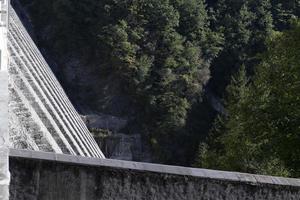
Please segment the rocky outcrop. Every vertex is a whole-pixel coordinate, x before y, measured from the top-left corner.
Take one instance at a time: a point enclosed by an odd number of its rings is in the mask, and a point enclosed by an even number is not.
[[[141,134],[137,134],[123,133],[122,130],[126,128],[128,124],[128,120],[126,119],[109,115],[99,114],[90,114],[90,115],[81,116],[87,126],[91,131],[96,141],[107,158],[122,160],[132,161],[136,161],[151,162],[151,150],[148,144],[143,141]]]
[[[133,161],[146,162],[150,162],[152,161],[152,157],[151,152],[149,145],[144,143],[142,139],[140,134],[130,135],[119,133],[114,133],[116,134],[111,134],[107,135],[104,137],[95,137],[96,140],[107,158],[121,160]]]
[[[124,128],[125,128],[128,122],[126,119],[113,116],[109,115],[99,114],[89,114],[91,115],[86,115],[82,117],[84,120],[87,126],[91,129],[100,129],[109,130],[113,132],[119,132]]]

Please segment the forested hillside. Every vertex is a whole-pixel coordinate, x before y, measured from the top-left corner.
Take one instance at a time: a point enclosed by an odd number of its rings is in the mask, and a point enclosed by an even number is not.
[[[216,120],[215,125],[207,142],[200,146],[200,153],[198,164],[203,167],[240,171],[263,174],[270,174],[274,175],[300,177],[300,136],[299,132],[300,104],[299,98],[300,84],[300,25],[299,21],[295,21],[293,29],[282,33],[274,33],[269,39],[266,53],[260,54],[261,63],[257,66],[253,77],[247,77],[244,67],[235,75],[227,89],[226,101],[225,102],[227,115],[220,115]]]
[[[28,15],[37,43],[51,61],[57,64],[54,69],[67,92],[82,113],[88,112],[102,113],[124,118],[129,122],[122,131],[129,135],[138,133],[150,147],[155,162],[191,166],[198,160],[196,164],[203,167],[292,176],[299,176],[300,137],[297,128],[299,127],[297,106],[300,102],[296,92],[296,86],[300,79],[297,74],[299,56],[299,28],[295,20],[300,14],[300,0],[114,0],[20,0]]]

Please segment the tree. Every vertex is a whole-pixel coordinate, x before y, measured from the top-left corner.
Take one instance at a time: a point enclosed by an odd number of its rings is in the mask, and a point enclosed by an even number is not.
[[[299,0],[290,0],[286,1],[278,0],[192,0],[85,0],[79,1],[65,0],[21,0],[31,13],[33,23],[37,33],[37,40],[42,49],[46,49],[49,56],[58,63],[57,71],[62,81],[67,80],[71,61],[79,61],[75,68],[93,75],[93,80],[88,84],[94,88],[86,95],[82,95],[82,99],[89,98],[89,101],[80,102],[96,112],[113,115],[130,119],[129,125],[122,131],[143,133],[144,138],[151,142],[159,161],[171,164],[178,164],[189,165],[195,154],[199,141],[203,139],[212,125],[216,112],[211,106],[211,102],[205,97],[211,94],[218,99],[222,97],[226,88],[230,82],[232,75],[239,71],[241,66],[245,66],[245,73],[250,76],[254,74],[254,67],[262,58],[255,56],[266,49],[266,39],[270,36],[272,28],[272,15],[275,20],[274,24],[278,30],[286,24],[288,20],[299,14]],[[78,93],[78,89],[85,90],[87,77],[81,79],[81,74],[76,74],[78,88],[71,80],[63,84],[70,94]],[[116,109],[115,102],[110,99],[117,99],[117,103],[129,105]],[[63,66],[68,66],[64,71]]]
[[[216,2],[213,6],[214,11],[211,15],[213,29],[223,34],[224,36],[224,47],[220,54],[212,63],[212,78],[210,81],[209,86],[218,96],[222,97],[226,87],[230,82],[231,76],[237,72],[240,66],[245,65],[247,71],[253,71],[253,66],[257,63],[257,59],[254,58],[256,54],[263,51],[265,47],[265,41],[272,30],[272,20],[270,2],[267,0],[261,0],[257,1],[253,0],[244,0],[240,1],[226,0],[221,0]]]
[[[299,147],[300,146],[299,133],[300,122],[298,119],[300,115],[299,109],[300,101],[297,95],[300,89],[299,82],[300,78],[299,69],[300,65],[299,61],[300,43],[300,27],[298,22],[293,30],[274,34],[268,45],[268,51],[261,56],[262,62],[258,66],[252,84],[246,85],[245,73],[240,73],[238,81],[233,80],[228,89],[228,98],[226,102],[227,116],[220,117],[212,131],[212,135],[206,144],[201,146],[199,158],[199,164],[203,167],[211,167],[220,169],[240,171],[273,175],[277,175],[299,177],[300,166]]]
[[[280,31],[283,30],[290,28],[290,23],[292,19],[296,17],[300,17],[300,1],[298,0],[272,0],[272,11],[274,22],[275,28]]]
[[[239,71],[237,75],[233,77],[231,84],[227,88],[227,97],[224,103],[226,108],[226,115],[218,117],[212,130],[210,135],[210,139],[207,146],[206,144],[201,144],[201,149],[199,161],[201,166],[206,167],[215,167],[228,170],[246,171],[250,168],[249,164],[251,157],[250,155],[245,153],[249,152],[249,147],[247,144],[247,139],[244,134],[245,126],[243,122],[247,116],[247,105],[249,96],[248,83],[248,79],[246,75],[245,67],[242,67]]]
[[[139,124],[141,132],[152,141],[154,149],[159,149],[157,153],[166,159],[159,159],[165,162],[174,158],[179,160],[170,149],[176,144],[180,148],[180,142],[176,143],[175,138],[186,125],[186,120],[193,105],[202,94],[203,88],[210,77],[210,63],[217,55],[221,48],[222,39],[219,34],[211,30],[204,0],[144,0],[140,1],[124,0],[105,1],[85,0],[80,1],[62,0],[47,0],[48,9],[42,8],[43,4],[36,0],[31,2],[25,2],[33,15],[34,23],[39,30],[47,30],[47,38],[39,38],[59,58],[76,55],[80,59],[97,64],[98,68],[92,70],[99,73],[99,79],[105,79],[105,77],[113,77],[114,85],[122,95],[130,96],[130,101],[136,106],[136,117],[127,116],[134,120],[130,123]]]
[[[70,30],[79,31],[72,38],[90,37],[89,42],[97,55],[101,55],[101,61],[99,65],[101,72],[105,71],[108,75],[118,77],[120,87],[123,93],[131,96],[139,112],[135,120],[137,124],[141,124],[142,131],[150,140],[159,157],[164,158],[159,160],[165,162],[174,158],[171,147],[176,144],[180,148],[181,143],[176,143],[175,139],[184,127],[191,107],[201,95],[203,87],[209,79],[209,63],[216,56],[220,49],[220,36],[209,28],[209,21],[203,0],[167,1],[163,0],[131,1],[127,0],[105,1],[101,3],[92,2],[93,7],[89,6],[87,0],[79,3],[72,2],[70,10],[78,12],[83,9],[82,14],[74,16],[65,16],[62,24],[71,25]],[[87,36],[86,31],[81,32],[78,27],[87,27],[90,32]],[[63,5],[62,1],[57,1],[57,5]],[[97,22],[92,16],[100,20]],[[73,42],[76,46],[80,42]],[[68,31],[66,34],[72,35]]]

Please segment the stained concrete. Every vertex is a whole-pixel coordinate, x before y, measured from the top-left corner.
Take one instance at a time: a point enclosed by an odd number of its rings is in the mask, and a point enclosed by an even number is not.
[[[0,71],[0,137],[0,145],[3,145],[4,142],[8,140],[8,75],[7,71]]]
[[[12,7],[10,7],[8,33],[8,40],[9,64],[8,68],[10,80],[9,95],[9,123],[10,143],[12,148],[26,149],[31,150],[70,154],[83,156],[105,158],[99,147],[86,126],[73,106],[39,50],[23,25],[19,17]]]
[[[0,69],[0,199],[3,200],[8,200],[8,188],[10,177],[9,178],[8,165],[8,116],[8,75],[7,71],[1,71]]]
[[[39,152],[11,150],[10,155],[10,170],[12,174],[12,179],[10,187],[10,191],[11,199],[26,200],[119,200],[128,199],[179,200],[248,200],[300,200],[300,179],[293,179],[228,172],[152,164],[141,163],[104,159],[98,159]]]

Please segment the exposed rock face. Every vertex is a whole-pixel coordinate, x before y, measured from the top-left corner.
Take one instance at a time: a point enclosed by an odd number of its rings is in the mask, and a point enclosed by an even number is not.
[[[10,188],[10,193],[11,199],[24,200],[300,200],[300,182],[296,179],[288,179],[227,172],[220,172],[211,170],[207,170],[139,163],[111,160],[91,159],[87,158],[83,159],[59,156],[55,159],[68,163],[61,163],[53,160],[55,156],[50,154],[46,156],[32,154],[31,157],[42,157],[50,160],[34,160],[26,158],[10,158],[10,168],[12,175],[12,180]]]
[[[152,157],[149,145],[143,143],[142,138],[141,140],[141,135],[138,134],[134,135],[128,135],[120,133],[114,133],[116,134],[111,134],[104,137],[95,137],[96,140],[103,152],[106,156],[108,158],[120,160],[134,161],[145,162],[152,162]]]
[[[135,161],[152,162],[151,154],[151,150],[148,144],[146,144],[143,142],[141,134],[126,134],[122,133],[122,129],[126,128],[128,123],[127,119],[122,118],[109,115],[99,114],[89,114],[82,117],[88,128],[91,130],[96,141],[107,158],[122,160]]]
[[[92,115],[87,115],[83,116],[83,118],[86,124],[89,128],[102,129],[109,130],[113,132],[117,132],[121,131],[121,129],[125,128],[127,124],[127,120],[125,119],[109,115],[108,115],[90,114]]]

